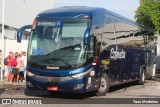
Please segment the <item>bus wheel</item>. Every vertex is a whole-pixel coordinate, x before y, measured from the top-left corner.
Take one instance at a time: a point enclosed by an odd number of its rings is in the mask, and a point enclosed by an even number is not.
[[[25,95],[28,96],[33,96],[35,92],[34,92],[31,90],[27,88],[25,90]]]
[[[139,81],[138,82],[139,85],[143,85],[145,82],[145,71],[142,67],[141,70],[141,77]]]
[[[100,83],[99,88],[96,93],[97,96],[105,96],[109,89],[109,80],[108,75],[104,74],[103,74],[100,79]]]

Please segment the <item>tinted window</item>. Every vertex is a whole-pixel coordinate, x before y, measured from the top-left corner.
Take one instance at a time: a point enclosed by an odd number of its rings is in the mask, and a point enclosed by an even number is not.
[[[114,23],[112,18],[113,17],[108,15],[107,14],[104,28],[104,32],[102,38],[102,48],[105,48],[111,45],[116,44],[115,36]]]
[[[102,27],[104,25],[105,15],[96,15],[98,16],[94,16],[92,20],[92,25],[95,26]]]

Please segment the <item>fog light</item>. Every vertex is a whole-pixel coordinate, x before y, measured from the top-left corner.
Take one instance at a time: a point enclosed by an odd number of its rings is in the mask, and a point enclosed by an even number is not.
[[[30,87],[33,87],[32,83],[28,81],[26,81],[26,85]]]
[[[27,75],[31,77],[35,76],[36,75],[31,72],[27,71]]]

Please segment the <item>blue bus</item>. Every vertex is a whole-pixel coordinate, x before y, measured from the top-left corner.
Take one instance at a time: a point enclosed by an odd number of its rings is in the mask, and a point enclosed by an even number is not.
[[[64,7],[52,9],[39,13],[36,17],[32,25],[28,25],[24,26],[18,30],[17,37],[17,41],[21,42],[22,35],[25,29],[31,29],[31,33],[28,46],[28,54],[26,71],[26,86],[28,90],[47,90],[52,93],[56,92],[79,93],[94,92],[100,96],[106,94],[109,89],[109,87],[126,83],[136,81],[140,84],[144,84],[146,77],[150,76],[153,67],[155,54],[154,49],[150,47],[149,43],[152,41],[153,31],[145,28],[139,25],[133,21],[126,18],[103,8],[93,7],[78,6],[72,7]]]

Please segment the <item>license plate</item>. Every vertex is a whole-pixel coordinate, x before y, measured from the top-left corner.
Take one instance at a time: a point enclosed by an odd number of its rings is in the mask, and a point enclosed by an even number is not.
[[[51,86],[47,87],[47,90],[52,91],[57,91],[58,89],[58,87],[56,86]]]

